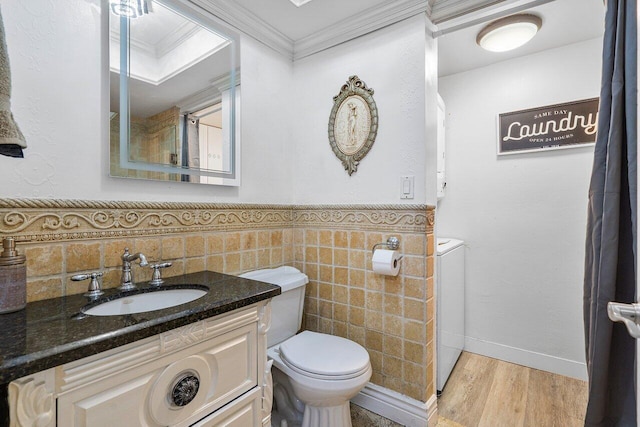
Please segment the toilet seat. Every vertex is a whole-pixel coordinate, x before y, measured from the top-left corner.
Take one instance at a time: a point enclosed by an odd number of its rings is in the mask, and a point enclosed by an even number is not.
[[[280,358],[285,365],[304,376],[326,380],[344,380],[357,377],[367,372],[370,367],[369,356],[366,350],[358,344],[345,338],[308,331],[303,331],[280,344],[279,349]]]

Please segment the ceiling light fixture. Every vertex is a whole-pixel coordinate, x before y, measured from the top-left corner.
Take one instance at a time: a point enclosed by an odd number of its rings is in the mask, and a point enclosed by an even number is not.
[[[118,16],[129,18],[137,18],[149,13],[150,13],[151,9],[151,0],[110,0],[110,6],[112,13]]]
[[[297,7],[299,7],[311,1],[312,0],[290,0],[290,2],[294,4]]]
[[[525,44],[535,36],[542,24],[542,19],[536,15],[528,14],[519,14],[510,16],[496,20],[485,27],[478,33],[476,40],[477,44],[486,50],[494,52],[503,52],[517,48]]]

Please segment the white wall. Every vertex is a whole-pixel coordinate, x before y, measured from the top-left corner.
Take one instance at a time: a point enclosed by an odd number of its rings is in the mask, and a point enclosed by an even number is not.
[[[101,102],[109,93],[103,85],[102,52],[106,47],[100,33],[101,16],[99,8],[88,0],[2,0],[2,8],[13,78],[12,111],[28,142],[24,160],[0,157],[0,197],[34,197],[72,199],[216,202],[291,203],[291,153],[288,149],[289,131],[282,123],[291,107],[289,92],[284,88],[291,87],[292,65],[289,60],[250,38],[243,36],[241,56],[242,78],[242,184],[240,188],[109,178],[108,173],[107,118],[108,105]]]
[[[425,160],[426,156],[425,120],[425,20],[421,15],[410,19],[295,62],[293,91],[295,110],[292,117],[292,142],[294,153],[294,176],[293,195],[295,203],[423,203],[427,200]],[[330,147],[328,136],[328,122],[334,98],[351,75],[356,75],[375,91],[373,96],[379,112],[379,127],[376,140],[368,154],[360,163],[356,172],[349,176]],[[415,175],[415,198],[411,200],[400,200],[400,175]]]
[[[461,238],[467,242],[466,277],[466,343],[469,350],[566,375],[585,378],[582,315],[582,288],[588,187],[593,157],[591,147],[496,157],[496,116],[500,113],[599,96],[602,40],[590,40],[560,48],[441,78],[438,86],[446,105],[446,196],[437,207],[437,235]]]

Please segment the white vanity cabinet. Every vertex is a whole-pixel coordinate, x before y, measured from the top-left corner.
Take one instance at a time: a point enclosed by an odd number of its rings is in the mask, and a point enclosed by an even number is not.
[[[12,426],[108,427],[213,426],[245,427],[270,425],[271,397],[271,376],[266,354],[266,334],[270,321],[270,301],[262,302],[172,330],[16,380],[9,385],[9,397]]]

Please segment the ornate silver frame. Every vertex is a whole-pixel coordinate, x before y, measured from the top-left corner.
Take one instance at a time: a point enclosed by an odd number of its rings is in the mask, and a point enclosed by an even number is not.
[[[341,87],[340,93],[333,98],[334,104],[330,115],[328,127],[329,142],[335,155],[341,160],[344,167],[350,176],[356,171],[359,163],[368,153],[375,141],[378,127],[378,114],[376,104],[373,98],[374,90],[368,87],[357,75],[349,77],[346,84]]]

